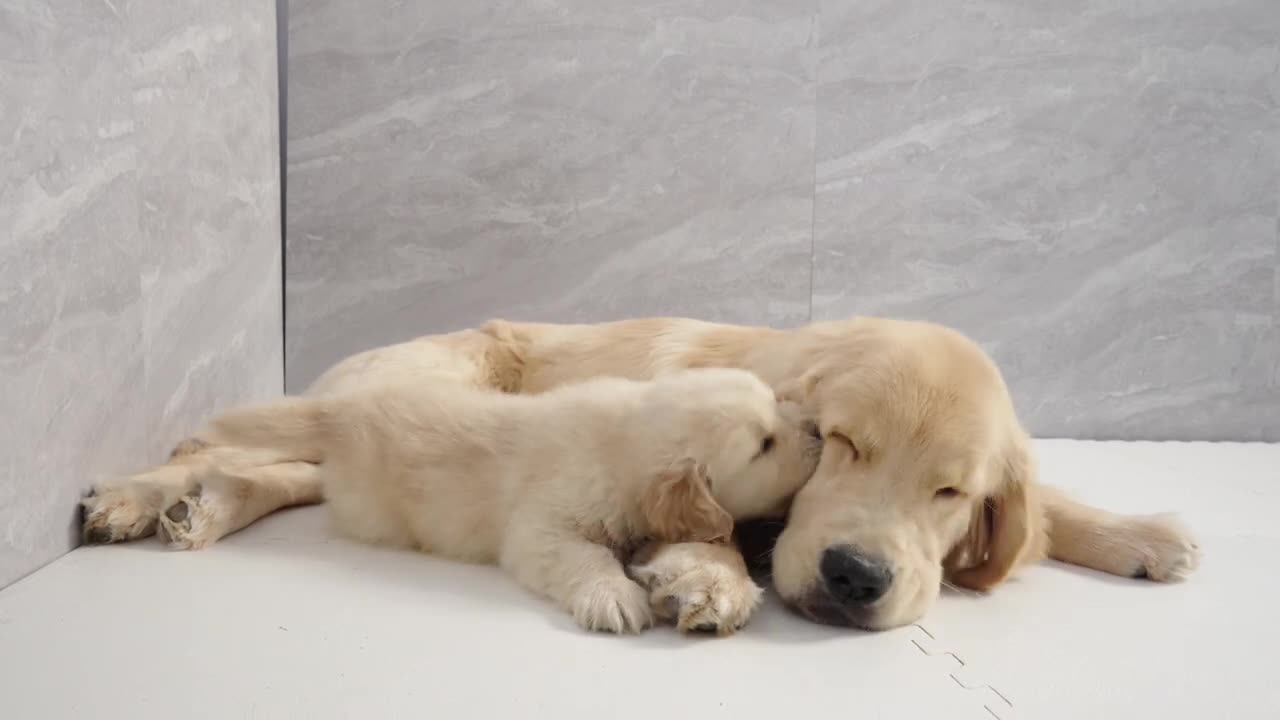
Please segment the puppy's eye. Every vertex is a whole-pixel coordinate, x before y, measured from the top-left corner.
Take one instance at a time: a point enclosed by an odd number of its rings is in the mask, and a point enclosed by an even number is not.
[[[762,455],[769,453],[774,448],[775,442],[775,437],[772,435],[767,435],[762,440],[759,453]]]
[[[964,493],[955,487],[945,487],[936,491],[934,495],[935,499],[948,499],[961,497]]]
[[[852,453],[853,459],[857,460],[861,457],[861,453],[855,443],[847,436],[837,432],[833,432],[829,434],[829,439],[836,441],[846,446]]]

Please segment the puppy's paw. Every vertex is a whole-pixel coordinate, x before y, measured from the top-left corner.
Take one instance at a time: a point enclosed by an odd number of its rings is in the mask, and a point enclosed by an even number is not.
[[[719,576],[715,572],[694,571],[679,577],[669,583],[658,585],[650,594],[651,605],[656,613],[665,620],[673,620],[681,632],[712,632],[721,636],[732,634],[743,627],[760,603],[763,593],[762,589],[749,578],[734,576],[729,577]]]
[[[150,536],[156,531],[159,504],[163,501],[163,493],[157,488],[126,483],[97,488],[81,500],[83,518],[82,531],[84,542],[91,544],[100,544],[120,542]]]
[[[748,575],[740,557],[728,547],[695,544],[665,546],[646,562],[632,565],[629,569],[633,576],[650,591],[650,604],[656,615],[664,620],[675,621],[678,629],[684,632],[713,632],[722,636],[731,634],[744,626],[761,601],[764,592]]]
[[[1188,528],[1173,513],[1133,517],[1132,539],[1132,577],[1149,579],[1158,582],[1174,582],[1184,580],[1198,568],[1202,551]]]
[[[600,578],[585,585],[573,599],[571,610],[574,617],[580,626],[588,630],[618,633],[637,633],[653,625],[653,615],[649,607],[648,594],[642,587],[623,577]]]

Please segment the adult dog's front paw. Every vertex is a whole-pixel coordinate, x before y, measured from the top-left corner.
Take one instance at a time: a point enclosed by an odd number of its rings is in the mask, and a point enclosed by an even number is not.
[[[731,634],[744,626],[760,603],[764,591],[749,577],[740,556],[733,549],[723,546],[690,543],[664,546],[651,557],[630,567],[630,573],[650,591],[650,603],[655,614],[662,619],[675,622],[678,629],[684,632],[713,632],[722,636]]]
[[[1184,580],[1198,568],[1201,555],[1200,547],[1188,528],[1173,514],[1158,514],[1131,518],[1130,541],[1126,549],[1131,555],[1129,562],[1133,569],[1132,576],[1159,582],[1174,582]]]
[[[637,633],[651,626],[653,619],[646,590],[625,577],[606,577],[586,583],[572,600],[571,611],[578,624],[587,630],[619,633]]]

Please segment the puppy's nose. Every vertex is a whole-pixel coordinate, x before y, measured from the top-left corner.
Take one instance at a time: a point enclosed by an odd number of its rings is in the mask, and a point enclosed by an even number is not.
[[[869,557],[851,545],[829,546],[823,553],[820,564],[820,572],[829,594],[838,602],[849,607],[865,607],[874,603],[886,594],[893,581],[893,571],[882,561]]]

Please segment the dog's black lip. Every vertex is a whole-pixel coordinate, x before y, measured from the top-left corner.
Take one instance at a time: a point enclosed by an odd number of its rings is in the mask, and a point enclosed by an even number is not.
[[[787,606],[807,619],[813,622],[829,626],[849,628],[866,631],[876,631],[869,624],[855,613],[844,607],[832,599],[823,590],[813,590],[804,599],[786,602]]]
[[[852,625],[851,621],[842,608],[833,604],[825,603],[803,603],[796,606],[800,613],[810,620],[825,625],[847,627]]]

